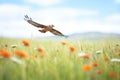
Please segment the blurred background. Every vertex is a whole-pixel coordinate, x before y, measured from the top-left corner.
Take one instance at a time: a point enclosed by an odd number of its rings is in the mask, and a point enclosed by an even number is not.
[[[48,36],[52,36],[54,35],[48,32],[45,34],[38,32],[38,28],[34,27],[26,22],[24,19],[24,15],[26,15],[26,14],[33,19],[33,20],[42,24],[48,25],[51,24],[55,25],[55,29],[56,29],[67,35],[72,34],[79,33],[94,32],[111,33],[115,33],[120,34],[120,0],[0,0],[0,36],[3,37],[19,37],[30,38],[31,36],[36,37],[43,37]]]

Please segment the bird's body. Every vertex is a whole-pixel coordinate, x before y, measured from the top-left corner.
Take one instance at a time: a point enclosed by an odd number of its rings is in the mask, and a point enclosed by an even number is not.
[[[40,31],[42,33],[47,33],[45,32],[49,31],[55,35],[62,36],[63,36],[67,37],[64,35],[59,31],[55,29],[53,29],[54,25],[45,25],[38,23],[34,21],[26,15],[25,14],[25,18],[24,19],[30,24],[38,28],[44,28],[41,30],[37,30]]]

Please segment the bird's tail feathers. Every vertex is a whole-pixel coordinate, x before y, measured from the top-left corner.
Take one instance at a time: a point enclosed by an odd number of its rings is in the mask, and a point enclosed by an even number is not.
[[[65,39],[66,38],[70,37],[68,35],[64,35]]]

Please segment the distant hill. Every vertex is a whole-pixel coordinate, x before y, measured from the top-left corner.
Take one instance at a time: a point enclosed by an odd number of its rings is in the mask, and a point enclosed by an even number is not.
[[[95,32],[87,32],[83,33],[75,33],[67,35],[70,36],[67,38],[72,39],[70,38],[75,39],[80,39],[78,38],[83,39],[98,39],[110,37],[111,38],[120,38],[120,34],[114,33],[109,33]],[[59,39],[63,39],[65,37],[53,36],[47,36],[49,37],[44,37],[42,38],[53,39],[57,39],[55,38]]]
[[[69,37],[72,38],[85,38],[96,39],[108,37],[116,37],[120,38],[120,34],[114,33],[109,33],[95,32],[88,32],[84,33],[78,33],[70,34]]]

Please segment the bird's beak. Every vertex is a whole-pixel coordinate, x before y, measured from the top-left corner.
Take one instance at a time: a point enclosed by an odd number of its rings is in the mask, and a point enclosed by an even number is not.
[[[56,26],[52,25],[50,26],[54,27]]]

